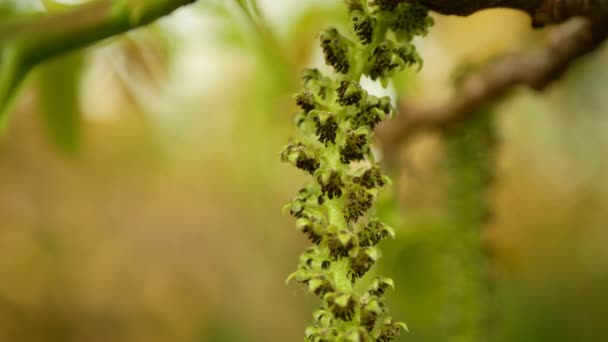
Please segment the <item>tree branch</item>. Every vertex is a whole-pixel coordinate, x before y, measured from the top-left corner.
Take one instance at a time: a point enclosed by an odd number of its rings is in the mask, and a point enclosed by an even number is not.
[[[525,85],[537,90],[542,90],[551,82],[558,78],[576,59],[596,49],[608,36],[608,28],[603,21],[595,22],[585,18],[574,18],[559,26],[551,33],[545,46],[532,51],[503,56],[465,77],[451,98],[445,103],[430,107],[417,107],[404,103],[399,106],[397,118],[377,128],[377,137],[389,159],[395,154],[400,144],[419,131],[440,129],[475,113],[475,109],[498,97],[515,85]]]
[[[20,83],[30,70],[38,64],[51,58],[78,48],[84,47],[104,39],[145,25],[161,17],[169,14],[178,8],[192,3],[197,0],[98,0],[78,6],[70,10],[43,14],[25,18],[10,20],[0,23],[0,126],[9,103]]]
[[[458,1],[450,0],[421,0],[420,3],[424,4],[430,9],[438,13],[449,15],[467,16],[481,10],[493,8],[509,8],[519,10],[527,13],[533,20],[533,26],[541,26],[563,22],[570,18],[579,16],[590,17],[605,17],[608,12],[608,0],[462,0]]]

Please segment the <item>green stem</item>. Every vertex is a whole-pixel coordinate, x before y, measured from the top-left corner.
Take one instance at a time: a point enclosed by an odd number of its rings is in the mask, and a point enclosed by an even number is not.
[[[25,76],[25,71],[21,61],[22,59],[18,49],[14,46],[7,46],[4,50],[0,50],[0,128],[4,127],[4,121],[3,108],[8,109],[11,101],[15,95],[19,86],[20,82]]]
[[[19,63],[24,70],[10,71],[15,66],[8,64],[12,60],[3,58],[0,77],[0,123],[15,91],[30,70],[41,62],[70,51],[81,48],[105,39],[145,25],[161,17],[169,14],[178,8],[192,3],[197,0],[125,0],[121,1],[105,0],[98,0],[77,6],[69,10],[36,15],[7,21],[0,24],[0,54],[4,57],[7,53],[11,55],[15,54],[21,57]]]

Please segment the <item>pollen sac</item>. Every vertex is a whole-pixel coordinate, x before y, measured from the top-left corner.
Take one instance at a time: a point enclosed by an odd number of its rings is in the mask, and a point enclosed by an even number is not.
[[[366,45],[372,42],[373,38],[374,30],[377,24],[377,19],[369,15],[364,14],[362,11],[351,11],[351,20],[353,24],[353,28],[357,36],[362,44]]]
[[[409,4],[399,7],[395,13],[396,18],[391,25],[391,29],[395,32],[400,41],[411,41],[414,36],[425,36],[428,32],[429,27],[434,24],[433,18],[428,15],[428,9],[425,7],[418,4]]]
[[[375,165],[365,171],[361,176],[353,177],[353,182],[362,186],[368,189],[385,186],[385,182],[382,174],[379,167]]]
[[[329,312],[323,309],[318,309],[320,310],[316,310],[313,314],[313,320],[315,324],[315,325],[323,327],[329,327],[332,321],[332,314]]]
[[[420,69],[422,65],[422,60],[418,54],[416,50],[414,45],[410,44],[404,44],[393,50],[395,54],[401,59],[400,68],[416,65],[418,66],[418,69]]]
[[[346,137],[344,146],[342,146],[340,150],[341,162],[347,164],[351,162],[364,159],[366,154],[369,150],[367,139],[368,134],[364,132],[360,131],[351,130]]]
[[[390,102],[390,98],[386,96],[381,98],[373,96],[368,96],[368,100],[355,114],[355,116],[352,121],[354,127],[369,127],[372,131],[377,124],[385,118],[393,113],[394,109]]]
[[[301,217],[296,221],[296,225],[297,229],[302,231],[308,238],[311,242],[318,245],[322,239],[322,232],[319,226],[314,220],[313,218],[309,217]]]
[[[313,293],[321,297],[325,295],[334,291],[334,287],[328,277],[324,275],[319,275],[314,277],[307,281],[308,289]]]
[[[361,324],[368,332],[372,332],[375,328],[376,322],[379,317],[384,311],[384,305],[379,301],[377,297],[364,296],[361,299],[360,307],[361,305]]]
[[[315,112],[315,114],[312,118],[316,126],[316,133],[318,137],[320,142],[325,144],[326,147],[330,142],[334,144],[337,134],[338,124],[335,117],[334,113],[324,112]]]
[[[313,93],[309,91],[303,91],[303,92],[296,94],[296,104],[307,114],[311,111],[317,108],[315,98]]]
[[[392,11],[400,4],[406,1],[404,0],[375,0],[371,2],[372,5],[377,7],[382,11]]]
[[[339,173],[335,171],[332,171],[328,174],[324,174],[317,177],[317,180],[321,188],[322,195],[326,195],[329,199],[333,199],[334,197],[338,198],[342,196],[342,189],[344,185],[342,181]]]
[[[333,83],[331,79],[325,76],[316,68],[306,69],[302,74],[302,81],[304,85],[308,90],[317,94],[320,98],[324,100],[326,98],[327,94],[331,92],[332,86]]]
[[[326,256],[322,255],[317,247],[318,246],[313,246],[300,256],[300,266],[308,270],[314,270],[319,271],[317,270],[325,269],[325,265],[330,262],[328,261]]]
[[[366,8],[365,4],[366,0],[348,0],[346,1],[349,13],[355,12],[356,11],[360,12],[364,12],[365,8]]]
[[[340,73],[345,74],[350,70],[350,62],[348,56],[348,43],[346,38],[342,37],[336,28],[330,28],[321,34],[321,46],[324,53],[326,63],[334,67],[335,70]]]
[[[307,148],[301,143],[291,143],[293,144],[286,145],[283,149],[281,156],[282,161],[291,163],[295,166],[300,169],[308,172],[312,174],[319,168],[320,164],[313,156],[309,156],[307,152]]]
[[[319,166],[319,162],[313,157],[309,157],[304,154],[300,154],[296,162],[296,167],[300,169],[308,172],[311,174],[313,174]]]
[[[344,321],[348,321],[352,320],[354,314],[355,308],[356,303],[351,294],[341,293],[331,293],[326,295],[324,299],[329,305],[329,307],[335,318],[340,319]]]
[[[398,54],[395,53],[394,42],[387,40],[375,47],[369,59],[371,66],[370,65],[369,75],[372,80],[375,80],[382,77],[387,77],[391,75],[393,71],[397,70],[399,71],[404,69],[405,64]]]
[[[345,210],[344,216],[347,222],[354,222],[366,212],[372,206],[373,202],[373,195],[370,193],[362,189],[358,189],[348,192],[347,203],[344,210]]]
[[[305,205],[305,199],[303,199],[299,197],[296,197],[290,204],[290,213],[293,217],[298,218],[302,217],[304,211]]]
[[[372,282],[370,285],[370,290],[369,288],[368,292],[371,296],[382,297],[385,293],[388,288],[390,288],[394,289],[394,283],[392,279],[383,277],[376,277]]]
[[[382,327],[382,331],[380,335],[376,341],[383,342],[388,342],[393,341],[395,337],[399,335],[402,329],[407,330],[407,326],[403,323],[397,322],[393,322],[392,317],[386,317],[383,323]]]
[[[311,68],[309,69],[305,69],[302,73],[302,81],[304,85],[309,85],[313,83],[319,82],[326,77],[317,69],[315,68]]]
[[[359,246],[364,247],[368,247],[375,246],[379,242],[387,237],[391,234],[390,228],[382,223],[378,219],[373,219],[368,223],[359,231],[358,236],[359,242]]]
[[[356,244],[356,235],[346,230],[342,230],[337,233],[333,233],[328,235],[328,247],[330,251],[330,257],[334,259],[338,259],[340,257],[347,257],[350,251],[355,248]]]
[[[367,273],[379,258],[379,254],[378,250],[373,247],[368,247],[359,251],[356,257],[351,258],[351,278],[353,282]]]
[[[339,87],[337,89],[337,93],[338,97],[336,101],[340,104],[345,106],[358,104],[362,101],[366,100],[367,96],[367,92],[361,88],[361,87],[357,82],[346,80],[342,80]]]

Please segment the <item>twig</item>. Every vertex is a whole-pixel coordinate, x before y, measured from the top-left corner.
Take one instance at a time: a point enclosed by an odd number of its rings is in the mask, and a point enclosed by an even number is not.
[[[420,0],[420,2],[434,11],[442,14],[451,15],[467,16],[478,11],[491,8],[510,8],[520,10],[526,12],[533,20],[534,26],[541,26],[563,22],[570,18],[579,16],[590,17],[604,17],[608,12],[608,0],[462,0],[458,1],[450,0]],[[403,1],[412,1],[410,0],[400,0]]]
[[[545,46],[535,50],[518,54],[507,55],[497,59],[466,77],[450,99],[442,104],[430,107],[415,107],[406,103],[401,104],[395,119],[380,126],[377,130],[377,136],[388,159],[394,156],[400,144],[418,131],[440,129],[472,113],[482,105],[498,97],[515,85],[525,85],[537,90],[542,90],[551,82],[555,80],[578,58],[595,50],[608,36],[608,26],[602,21],[594,21],[584,18],[573,18],[557,27],[550,35]]]
[[[110,37],[147,24],[161,17],[169,14],[178,8],[192,3],[197,0],[97,0],[64,11],[44,14],[0,23],[0,92],[0,126],[2,126],[3,114],[8,106],[11,98],[24,77],[35,66],[46,60],[69,51],[86,46]],[[10,51],[10,56],[18,56],[8,59],[6,51]],[[14,63],[8,66],[9,73],[4,66],[9,62]],[[13,74],[24,76],[16,79]]]

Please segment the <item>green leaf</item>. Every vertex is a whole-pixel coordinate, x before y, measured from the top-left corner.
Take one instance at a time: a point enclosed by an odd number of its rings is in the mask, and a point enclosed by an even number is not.
[[[0,48],[0,130],[5,127],[10,107],[20,85],[27,74],[28,68],[21,64],[22,59],[20,55],[18,47],[15,45],[7,45]]]
[[[81,50],[53,59],[39,66],[36,73],[36,82],[38,98],[38,109],[48,137],[62,152],[69,154],[75,154],[79,149],[81,137],[81,115],[79,105],[80,77],[85,54]]]

